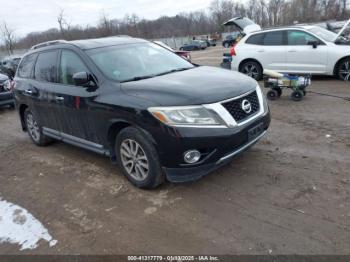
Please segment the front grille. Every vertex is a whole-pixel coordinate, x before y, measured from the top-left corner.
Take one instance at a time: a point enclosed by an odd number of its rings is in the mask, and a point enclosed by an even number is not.
[[[252,115],[253,115],[259,111],[260,107],[258,96],[256,91],[253,92],[243,97],[223,103],[222,104],[225,108],[230,113],[237,123],[241,122],[245,120]],[[242,108],[242,104],[243,100],[247,100],[250,102],[251,106],[251,111],[247,114]]]

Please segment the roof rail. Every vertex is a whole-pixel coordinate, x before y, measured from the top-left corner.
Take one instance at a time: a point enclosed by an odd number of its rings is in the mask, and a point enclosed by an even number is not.
[[[38,44],[31,47],[32,50],[48,46],[53,45],[65,43],[68,43],[68,41],[64,40],[52,40],[54,41],[49,41]]]

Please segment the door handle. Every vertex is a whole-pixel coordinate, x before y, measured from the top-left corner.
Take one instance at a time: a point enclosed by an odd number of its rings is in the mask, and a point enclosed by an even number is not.
[[[29,89],[27,89],[23,91],[27,94],[33,94],[33,91]]]
[[[64,97],[59,96],[55,96],[55,100],[58,101],[64,101]]]
[[[261,49],[256,52],[261,52],[259,53],[264,52],[266,51],[262,49]]]
[[[288,52],[292,53],[293,52],[297,52],[297,50],[288,50]]]

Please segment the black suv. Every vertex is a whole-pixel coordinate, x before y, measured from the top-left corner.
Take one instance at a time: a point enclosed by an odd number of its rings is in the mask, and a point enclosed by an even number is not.
[[[62,41],[47,42],[33,47],[23,58],[16,73],[14,92],[23,130],[28,131],[30,137],[35,144],[42,146],[53,140],[60,140],[105,155],[118,162],[124,174],[134,185],[144,188],[154,188],[166,179],[173,182],[180,182],[198,179],[228,161],[254,144],[265,134],[270,122],[270,117],[267,104],[256,81],[242,74],[218,68],[194,65],[170,51],[160,46],[142,39],[122,37],[106,38],[66,42]]]

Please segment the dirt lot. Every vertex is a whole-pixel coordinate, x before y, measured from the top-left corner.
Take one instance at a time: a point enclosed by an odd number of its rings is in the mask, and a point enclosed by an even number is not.
[[[17,113],[9,109],[0,109],[0,198],[16,204],[26,209],[42,223],[58,243],[51,248],[46,241],[41,241],[36,249],[19,251],[19,246],[10,244],[0,244],[0,254],[26,253],[47,254],[194,254],[202,253],[227,254],[350,254],[350,101],[308,93],[303,102],[292,102],[287,93],[278,101],[270,102],[272,121],[268,135],[249,151],[240,156],[227,166],[194,183],[173,185],[168,183],[153,191],[144,191],[132,187],[122,175],[119,169],[110,163],[109,159],[62,143],[56,143],[48,147],[41,148],[33,145],[26,134],[21,131]],[[310,90],[341,96],[350,96],[350,84],[327,78],[316,78]],[[198,63],[218,66],[223,49],[217,47],[193,53],[193,59]]]

